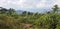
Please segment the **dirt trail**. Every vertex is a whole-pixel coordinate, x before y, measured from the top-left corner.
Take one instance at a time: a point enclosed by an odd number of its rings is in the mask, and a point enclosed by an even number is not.
[[[35,29],[35,27],[31,24],[26,23],[22,23],[22,24],[24,27],[24,29]]]

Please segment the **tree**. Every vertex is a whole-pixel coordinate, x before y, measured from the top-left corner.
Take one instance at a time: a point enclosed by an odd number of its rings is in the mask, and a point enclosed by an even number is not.
[[[53,12],[54,13],[58,12],[59,7],[57,6],[59,5],[54,5]]]
[[[8,10],[5,8],[0,7],[0,13],[3,14],[5,13],[6,14]]]
[[[28,15],[33,15],[33,13],[32,12],[28,12]]]
[[[10,13],[10,15],[15,13],[15,9],[11,8],[10,8],[8,12],[9,15]]]
[[[26,14],[28,12],[25,11],[21,14]]]
[[[28,13],[27,10],[26,12],[25,10],[22,14],[22,15],[26,15],[27,17]]]
[[[47,11],[49,12],[46,12],[46,14],[50,14],[52,12]]]

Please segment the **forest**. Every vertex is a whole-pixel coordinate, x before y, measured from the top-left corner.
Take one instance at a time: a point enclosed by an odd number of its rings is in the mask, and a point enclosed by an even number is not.
[[[58,6],[59,5],[54,5],[52,9],[51,7],[52,11],[49,11],[43,14],[39,13],[27,12],[25,11],[21,13],[23,14],[17,14],[15,10],[15,9],[12,8],[8,9],[1,7],[0,8],[0,29],[60,29],[60,11],[58,10],[60,10]]]

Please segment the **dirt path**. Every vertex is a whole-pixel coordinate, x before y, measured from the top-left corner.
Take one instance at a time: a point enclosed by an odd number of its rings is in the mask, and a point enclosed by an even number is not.
[[[22,28],[27,29],[35,29],[35,27],[31,24],[26,23],[22,23],[22,24],[24,27]]]

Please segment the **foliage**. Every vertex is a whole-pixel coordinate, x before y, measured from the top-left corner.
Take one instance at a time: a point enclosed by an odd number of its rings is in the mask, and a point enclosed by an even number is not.
[[[32,13],[32,12],[26,12],[25,10],[22,14],[17,14],[15,13],[15,9],[10,8],[10,9],[6,9],[6,8],[3,9],[3,7],[0,12],[0,29],[60,29],[60,13],[55,13],[58,10],[59,7],[57,5],[54,6],[53,11],[52,13],[48,12],[46,14],[41,14],[41,13]],[[7,10],[6,12],[5,10]],[[8,13],[7,12],[8,12]],[[53,13],[54,12],[54,13]]]
[[[58,5],[55,5],[53,9],[53,13],[59,12],[58,11],[59,8]]]

